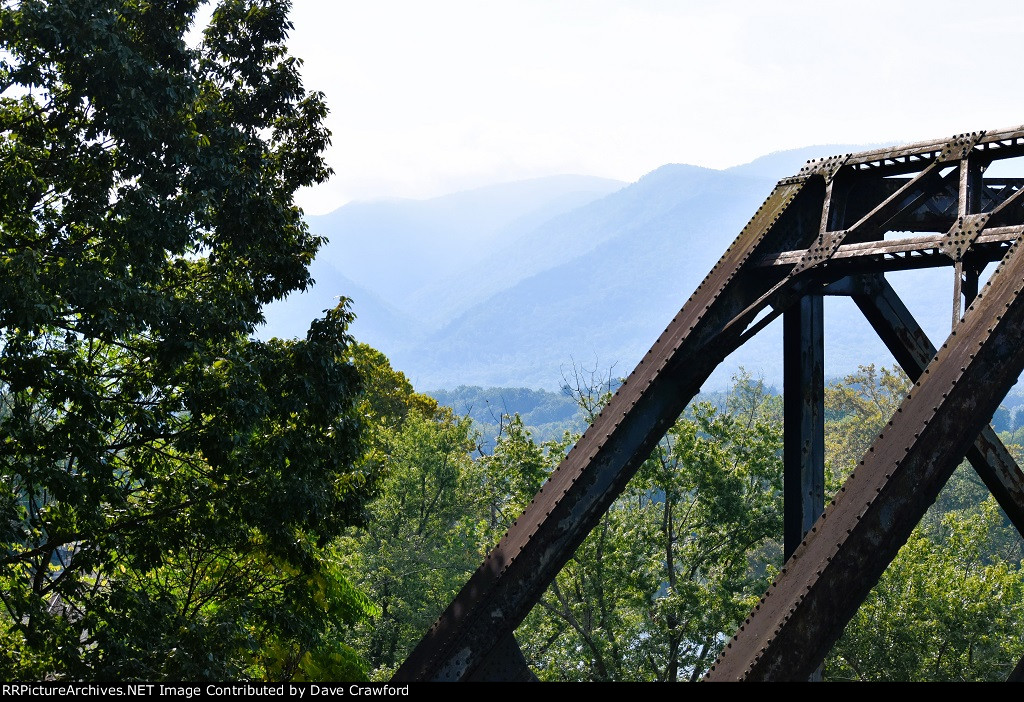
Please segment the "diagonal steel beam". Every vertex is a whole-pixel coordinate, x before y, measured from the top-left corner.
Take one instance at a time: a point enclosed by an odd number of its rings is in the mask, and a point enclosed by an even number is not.
[[[953,174],[942,177],[941,170],[944,165],[934,161],[919,173],[902,185],[899,189],[876,206],[848,229],[846,238],[853,241],[862,241],[873,237],[877,232],[885,230],[890,222],[902,215],[917,208],[952,180]]]
[[[1007,678],[1007,682],[1024,682],[1024,657],[1022,657],[1013,670]]]
[[[784,271],[767,271],[752,264],[770,248],[777,251],[788,246],[807,246],[818,233],[824,189],[821,176],[780,182],[762,207],[531,502],[395,674],[394,681],[470,679],[497,644],[511,634],[669,428],[720,361],[739,345],[744,330],[768,304],[787,306],[778,299],[790,292],[798,298],[802,282],[789,279]]]
[[[935,498],[1024,367],[1024,249],[1015,243],[974,304],[974,309],[958,324],[903,403],[797,551],[785,564],[780,575],[730,642],[705,680],[804,680],[821,663],[849,620]]]
[[[886,280],[881,275],[859,278],[859,292],[852,293],[852,298],[911,380],[916,382],[935,355],[935,349],[918,323]],[[990,425],[986,425],[966,455],[967,458],[1013,524],[1024,536],[1024,474]]]

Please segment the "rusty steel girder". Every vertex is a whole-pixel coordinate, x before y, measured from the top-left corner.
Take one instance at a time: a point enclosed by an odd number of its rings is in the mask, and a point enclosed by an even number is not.
[[[530,674],[512,633],[714,369],[730,353],[780,315],[786,314],[787,387],[811,388],[786,404],[786,540],[792,553],[775,583],[727,646],[706,679],[805,679],[819,666],[827,651],[965,454],[1018,528],[1024,525],[1024,477],[986,423],[1024,366],[1024,256],[1018,243],[1024,228],[1024,179],[984,179],[984,171],[993,161],[1024,155],[1023,127],[810,161],[795,177],[783,179],[531,502],[395,674],[395,680],[530,679]],[[820,303],[822,294],[850,294],[916,384],[902,406],[820,519],[821,369],[810,372],[802,364],[821,362]],[[954,331],[937,354],[882,276],[888,271],[931,266],[954,267]],[[987,264],[999,261],[999,268],[979,292],[979,275]]]

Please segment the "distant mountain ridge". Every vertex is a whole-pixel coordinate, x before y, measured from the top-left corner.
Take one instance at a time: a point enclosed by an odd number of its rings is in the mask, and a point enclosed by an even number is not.
[[[561,176],[487,187],[428,200],[351,203],[330,214],[309,219],[312,230],[330,239],[311,268],[317,283],[313,290],[268,307],[264,336],[303,335],[310,320],[342,294],[354,300],[356,337],[380,349],[421,389],[438,389],[469,385],[557,389],[573,363],[614,368],[615,373],[627,375],[764,200],[778,179],[795,173],[807,159],[871,147],[842,145],[807,148],[772,154],[723,171],[674,163],[657,169],[632,184],[582,176]],[[853,371],[859,363],[891,363],[890,357],[849,300],[830,298],[826,304],[826,372],[833,377]],[[890,277],[936,343],[948,334],[949,312],[933,300],[953,297],[946,270],[931,270]],[[709,379],[705,391],[724,387],[739,365],[775,384],[781,383],[780,330],[774,323],[741,349]]]
[[[448,281],[465,279],[463,272],[478,266],[492,251],[557,216],[624,187],[624,182],[590,176],[562,175],[483,187],[427,200],[388,200],[350,203],[326,215],[308,217],[311,230],[329,238],[310,270],[317,283],[312,290],[266,308],[267,324],[262,336],[298,336],[304,334],[309,321],[341,295],[353,298],[360,318],[357,327],[379,343],[408,325],[414,335],[422,325],[440,326],[453,314],[467,305],[466,299],[452,298]]]

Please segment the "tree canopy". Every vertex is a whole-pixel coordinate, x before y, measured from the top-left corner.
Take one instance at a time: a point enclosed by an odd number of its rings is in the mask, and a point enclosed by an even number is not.
[[[281,0],[221,0],[195,47],[186,40],[202,3],[198,0],[8,0],[0,4],[0,281],[0,600],[0,677],[226,678],[352,673],[353,654],[331,635],[332,628],[372,608],[340,575],[323,546],[362,515],[368,476],[358,467],[360,421],[355,406],[362,381],[350,360],[349,311],[344,302],[311,325],[305,340],[257,342],[249,337],[262,319],[262,305],[310,284],[307,268],[322,240],[309,231],[293,198],[295,190],[327,178],[324,96],[304,90],[297,60],[286,52],[289,2]]]
[[[729,391],[690,405],[514,632],[531,669],[543,680],[699,680],[782,564],[782,397],[742,373]],[[519,416],[503,416],[494,442],[483,442],[471,426],[444,408],[414,403],[412,387],[378,355],[372,356],[374,384],[403,391],[386,391],[391,420],[378,423],[380,471],[386,476],[369,508],[373,516],[366,530],[353,530],[339,543],[339,558],[380,607],[379,616],[356,627],[349,641],[367,657],[373,676],[386,680],[577,439],[538,442]],[[1024,651],[1021,629],[1022,541],[968,465],[960,468],[845,630],[823,666],[826,680],[1003,680]],[[904,395],[908,382],[898,369],[866,367],[826,388],[828,490],[835,492]],[[584,421],[592,419],[608,398],[611,384],[582,374],[571,389]]]

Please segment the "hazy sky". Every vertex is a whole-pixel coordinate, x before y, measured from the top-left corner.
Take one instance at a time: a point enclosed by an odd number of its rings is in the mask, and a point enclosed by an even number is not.
[[[326,212],[351,200],[382,197],[427,197],[483,184],[560,173],[592,174],[630,181],[671,161],[725,168],[773,151],[815,144],[911,141],[1024,123],[1024,90],[1015,78],[1024,26],[1024,2],[860,0],[856,2],[797,1],[545,0],[294,0],[291,51],[303,59],[306,86],[327,93],[334,137],[329,159],[337,173],[328,185],[301,194],[300,202],[310,214]]]

